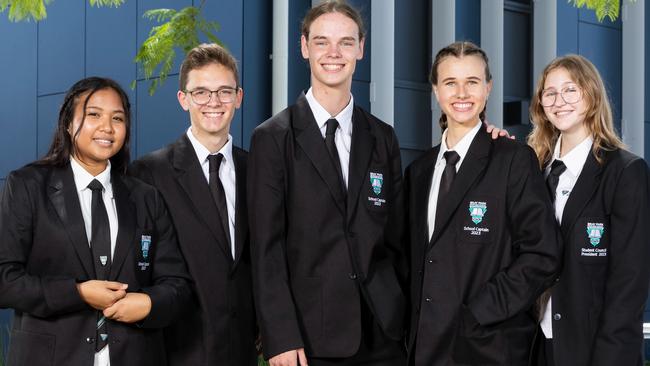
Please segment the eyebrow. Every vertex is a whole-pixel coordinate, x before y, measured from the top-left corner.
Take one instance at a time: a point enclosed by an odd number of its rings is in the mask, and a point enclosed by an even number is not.
[[[475,80],[479,81],[483,80],[479,77],[475,76],[471,76],[462,79],[471,80]],[[461,78],[453,77],[449,77],[444,79],[440,82],[454,81],[459,79]]]
[[[86,108],[86,110],[91,109],[97,109],[103,111],[104,109],[104,108],[97,106],[91,105],[87,105]],[[118,109],[111,111],[114,113],[125,113],[123,109]]]

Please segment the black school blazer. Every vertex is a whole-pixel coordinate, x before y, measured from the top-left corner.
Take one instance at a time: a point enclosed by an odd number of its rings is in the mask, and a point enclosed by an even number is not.
[[[91,254],[71,167],[68,163],[64,168],[42,165],[30,165],[13,172],[8,176],[0,202],[0,307],[14,309],[15,313],[11,334],[8,365],[15,366],[49,365],[54,366],[92,366],[95,350],[94,342],[97,312],[82,300],[76,288],[77,283],[95,278]],[[163,365],[166,361],[161,328],[170,324],[184,308],[190,296],[186,267],[177,246],[176,237],[164,204],[155,189],[133,178],[112,174],[112,182],[118,217],[119,227],[109,280],[127,283],[129,292],[142,292],[148,294],[152,301],[151,313],[139,324],[127,324],[109,320],[110,357],[112,365]],[[148,255],[144,256],[141,244],[143,236],[151,236],[151,243]]]
[[[600,165],[593,154],[589,155],[564,208],[561,225],[561,229],[565,244],[564,255],[564,268],[552,289],[553,341],[555,364],[559,366],[581,366],[642,365],[642,324],[650,277],[650,176],[646,161],[627,151],[618,149],[613,151],[599,151],[603,161]]]

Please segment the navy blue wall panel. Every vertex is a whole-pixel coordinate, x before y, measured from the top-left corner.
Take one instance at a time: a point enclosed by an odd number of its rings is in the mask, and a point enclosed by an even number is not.
[[[84,46],[85,32],[85,1],[54,1],[47,7],[48,15],[47,21],[39,22],[38,27],[38,95],[43,95],[64,92],[75,82],[85,76],[85,50]]]
[[[371,27],[371,0],[349,0],[349,3],[359,11],[362,17],[366,31],[366,38],[364,42],[364,54],[363,59],[357,62],[355,72],[353,76],[353,80],[358,83],[366,82],[366,86],[368,89],[371,78],[371,48],[372,32],[370,31]],[[369,105],[369,90],[367,93],[368,97],[365,101],[361,100],[362,96],[358,96],[355,93],[355,102],[361,105],[365,104]]]
[[[432,127],[431,108],[431,86],[428,80],[431,59],[430,16],[431,10],[428,2],[396,2],[395,7],[396,27],[399,31],[395,35],[395,101],[394,110],[395,129],[400,143],[403,165],[405,166],[431,146],[431,131]]]
[[[240,126],[242,133],[242,147],[248,150],[252,130],[259,124],[271,116],[271,84],[272,62],[269,57],[272,52],[272,16],[272,3],[268,1],[262,1],[257,3],[244,2],[243,37],[243,56],[240,62],[242,83],[244,90],[244,99],[242,107],[239,112],[243,118]],[[230,129],[238,127],[233,125]]]
[[[33,23],[10,23],[3,12],[0,17],[0,70],[2,70],[0,94],[0,126],[3,132],[0,136],[0,178],[4,178],[9,172],[35,159],[37,150],[36,145],[37,113],[36,109],[37,59],[37,51],[35,47],[37,36],[37,25]]]
[[[456,17],[455,21],[456,23],[455,28],[456,40],[463,41],[470,41],[480,46],[480,33],[481,21],[480,0],[456,0]]]
[[[557,54],[560,56],[569,53],[578,53],[578,9],[569,4],[565,1],[557,1]]]
[[[177,100],[176,93],[178,89],[178,76],[174,75],[169,77],[165,83],[161,86],[153,96],[148,96],[147,85],[145,81],[138,81],[137,92],[138,103],[137,116],[138,123],[136,137],[133,141],[136,145],[131,147],[137,149],[133,152],[139,157],[147,153],[160,148],[174,141],[184,133],[190,125],[189,114],[182,109]]]
[[[37,154],[38,158],[43,157],[48,150],[50,146],[57,123],[58,117],[58,112],[62,103],[64,95],[63,93],[39,96],[37,102],[38,107],[37,134]]]
[[[579,53],[587,58],[594,64],[601,74],[603,79],[611,101],[615,124],[620,134],[620,126],[622,95],[622,35],[621,30],[610,27],[593,24],[594,23],[581,22],[579,34]]]
[[[130,90],[130,84],[135,79],[137,67],[134,61],[138,46],[135,39],[137,19],[137,1],[126,1],[122,6],[115,8],[102,7],[98,8],[86,4],[86,32],[85,43],[86,51],[85,68],[87,76],[98,76],[109,77],[117,81],[124,88]],[[132,102],[136,93],[131,92],[129,96]]]
[[[301,23],[304,16],[311,7],[311,0],[294,0],[289,2],[288,45],[288,84],[287,105],[293,104],[300,93],[308,88],[310,84],[310,78],[309,65],[307,61],[302,58],[300,42],[301,36]]]

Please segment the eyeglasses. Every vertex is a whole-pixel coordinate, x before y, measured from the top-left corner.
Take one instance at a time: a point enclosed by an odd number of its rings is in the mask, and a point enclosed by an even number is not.
[[[214,91],[201,88],[192,90],[185,90],[185,94],[189,93],[193,102],[199,105],[204,105],[209,103],[212,99],[212,95],[215,94],[220,103],[226,104],[234,102],[237,96],[238,88],[227,87],[223,87],[219,89]]]
[[[568,104],[574,104],[580,101],[582,97],[582,90],[577,86],[574,85],[563,88],[559,93],[554,89],[549,89],[542,92],[540,100],[540,104],[544,107],[549,107],[554,105],[559,94],[564,102]]]

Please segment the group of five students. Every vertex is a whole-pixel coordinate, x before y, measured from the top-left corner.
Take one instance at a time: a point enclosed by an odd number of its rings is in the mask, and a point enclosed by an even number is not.
[[[0,203],[0,306],[15,309],[8,365],[255,365],[258,330],[264,355],[272,365],[613,365],[639,365],[642,360],[642,318],[650,275],[650,246],[643,234],[650,217],[650,184],[647,163],[626,151],[615,133],[607,95],[597,70],[583,56],[563,56],[550,63],[542,73],[531,102],[530,147],[505,138],[491,138],[484,126],[485,108],[492,84],[486,53],[470,42],[456,42],[438,51],[431,69],[431,84],[441,110],[442,143],[426,152],[402,173],[398,141],[392,128],[356,105],[350,91],[356,61],[362,59],[365,34],[359,13],[344,2],[330,0],[310,9],[302,23],[301,50],[311,69],[311,85],[295,103],[254,130],[250,155],[233,145],[229,125],[243,98],[235,59],[219,45],[201,45],[190,51],[181,66],[178,102],[189,113],[191,126],[177,141],[132,163],[127,170],[130,124],[130,105],[120,86],[104,78],[87,78],[75,84],[66,95],[53,142],[46,157],[8,175]]]

